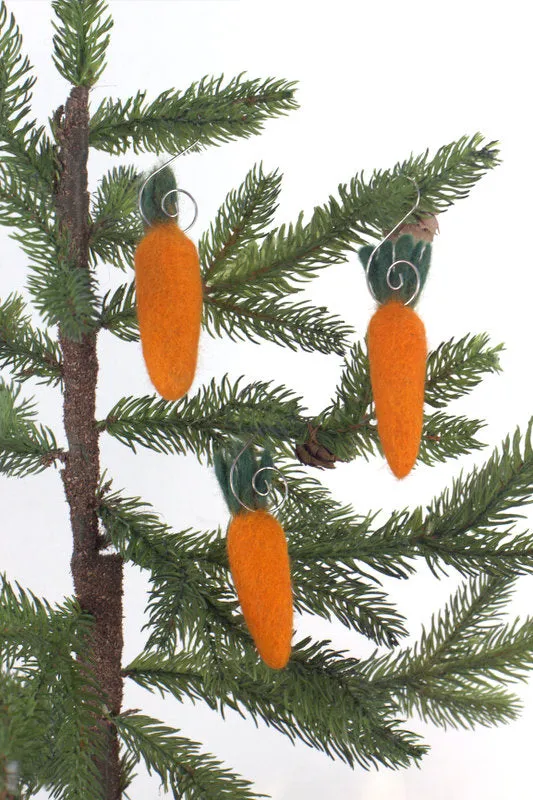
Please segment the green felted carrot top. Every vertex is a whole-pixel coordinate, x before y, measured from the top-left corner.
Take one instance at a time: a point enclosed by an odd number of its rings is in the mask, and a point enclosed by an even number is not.
[[[166,167],[152,177],[144,188],[142,195],[142,209],[151,226],[163,222],[170,222],[172,217],[168,215],[175,215],[177,208],[177,185],[174,173],[170,167]],[[166,194],[171,191],[174,192],[165,199],[164,207],[167,213],[163,211],[161,203]]]
[[[261,472],[255,479],[255,491],[254,487],[254,476],[260,469],[273,467],[273,461],[269,451],[264,449],[259,457],[254,451],[252,446],[248,446],[237,459],[233,475],[233,482],[237,496],[250,508],[259,509],[266,509],[268,504],[268,498],[259,493],[267,491],[269,472]],[[229,509],[232,514],[242,511],[242,507],[236,498],[231,488],[230,481],[230,475],[231,467],[243,446],[241,441],[218,451],[214,459],[215,473]]]
[[[398,290],[392,290],[387,283],[387,272],[392,263],[397,260],[404,260],[413,263],[418,269],[420,277],[420,291],[410,304],[415,305],[424,286],[430,266],[431,254],[431,243],[415,239],[411,234],[402,234],[395,243],[387,240],[380,246],[372,259],[369,276],[369,281],[377,300],[381,304],[395,298],[405,303],[413,296],[417,284],[415,272],[406,264],[399,264],[392,274],[391,279],[394,284],[399,283],[399,275],[403,277],[403,286]],[[367,245],[359,249],[358,256],[365,270],[375,246]]]

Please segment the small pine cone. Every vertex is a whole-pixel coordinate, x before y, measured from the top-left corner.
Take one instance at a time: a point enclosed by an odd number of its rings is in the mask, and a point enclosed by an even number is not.
[[[313,441],[309,441],[305,443],[297,445],[295,449],[295,453],[300,462],[305,465],[323,469],[334,469],[337,457],[326,448]]]

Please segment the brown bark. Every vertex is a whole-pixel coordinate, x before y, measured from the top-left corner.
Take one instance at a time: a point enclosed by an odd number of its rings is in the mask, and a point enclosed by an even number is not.
[[[99,529],[97,511],[97,492],[100,472],[98,435],[95,417],[95,400],[98,370],[95,334],[84,335],[80,342],[69,339],[60,329],[59,338],[63,356],[64,405],[64,423],[68,446],[62,477],[69,507],[73,538],[72,571],[76,596],[82,608],[95,617],[90,660],[105,703],[112,713],[119,713],[122,700],[121,653],[122,649],[122,559],[118,555],[99,552]],[[88,88],[73,87],[58,129],[60,174],[55,201],[60,226],[69,233],[72,257],[76,268],[88,270],[89,198],[87,184],[88,138]],[[98,763],[106,800],[120,800],[120,772],[118,739],[112,726],[105,722],[103,734],[106,738],[106,758]]]

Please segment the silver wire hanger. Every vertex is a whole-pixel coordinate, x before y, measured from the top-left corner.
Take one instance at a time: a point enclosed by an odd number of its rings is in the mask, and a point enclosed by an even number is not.
[[[288,495],[288,482],[280,469],[274,466],[266,466],[259,469],[253,474],[252,481],[252,488],[255,493],[262,497],[267,497],[274,489],[271,483],[265,480],[266,488],[264,491],[260,490],[257,485],[257,481],[260,474],[266,471],[272,471],[277,473],[281,478],[281,482],[283,486],[283,495],[280,501],[274,506],[269,509],[271,512],[275,512],[286,502]],[[230,468],[229,479],[230,487],[233,495],[239,504],[245,509],[253,512],[258,509],[248,506],[238,495],[235,487],[234,478],[235,470],[239,459],[252,442],[254,438],[250,438],[236,456]]]
[[[176,213],[171,213],[166,209],[165,204],[168,197],[172,194],[183,194],[190,198],[194,207],[194,214],[192,222],[186,228],[182,229],[185,232],[191,228],[197,220],[198,214],[198,205],[192,194],[186,190],[177,187],[166,192],[161,201],[161,209],[167,217],[177,219],[179,215],[178,201],[176,204]],[[199,141],[198,139],[185,149],[170,159],[148,176],[142,185],[139,192],[138,203],[140,215],[145,223],[149,226],[150,222],[144,213],[142,206],[142,199],[143,193],[149,181],[178,158],[182,156],[192,149]]]
[[[417,198],[415,204],[395,226],[378,244],[371,253],[365,270],[367,286],[373,298],[379,303],[370,282],[370,268],[374,257],[378,249],[400,228],[419,206],[421,197],[418,185],[414,179],[408,176],[401,176],[412,182],[416,189],[417,193]],[[409,305],[413,302],[420,292],[421,284],[420,273],[418,267],[410,261],[403,259],[399,259],[394,261],[387,270],[386,279],[387,286],[393,291],[398,291],[403,287],[404,283],[403,275],[399,272],[399,282],[395,284],[391,281],[393,272],[399,265],[404,264],[413,269],[416,279],[416,285],[413,293],[404,305]],[[394,243],[393,245],[393,258],[394,256]]]

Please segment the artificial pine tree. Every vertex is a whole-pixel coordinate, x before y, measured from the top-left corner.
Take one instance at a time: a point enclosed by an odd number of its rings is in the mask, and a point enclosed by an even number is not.
[[[28,257],[27,299],[14,293],[0,300],[0,362],[11,374],[0,382],[0,469],[4,475],[24,478],[57,466],[64,484],[73,536],[74,596],[55,606],[3,578],[0,596],[0,797],[30,797],[42,788],[63,800],[116,800],[126,794],[135,766],[142,761],[176,798],[258,798],[251,786],[178,731],[140,712],[121,709],[124,680],[183,699],[202,700],[215,710],[234,709],[351,765],[400,767],[420,761],[426,747],[405,725],[405,717],[415,712],[438,725],[467,726],[497,724],[516,718],[519,703],[503,685],[523,676],[533,663],[533,619],[507,624],[501,620],[516,577],[533,570],[533,539],[513,528],[533,485],[531,430],[510,436],[482,467],[460,477],[426,509],[400,510],[380,525],[373,517],[337,503],[311,470],[380,453],[364,342],[352,342],[349,326],[326,310],[289,298],[323,269],[378,240],[411,206],[412,186],[398,176],[414,177],[422,195],[414,225],[463,198],[483,174],[498,163],[496,146],[477,135],[407,160],[366,180],[356,175],[306,221],[271,228],[281,177],[255,166],[238,189],[231,191],[199,246],[203,275],[204,329],[213,336],[276,342],[289,348],[346,355],[345,369],[328,408],[312,418],[290,388],[261,382],[214,381],[195,394],[171,403],[154,396],[122,398],[103,419],[95,419],[96,341],[103,328],[128,343],[139,340],[132,278],[103,297],[98,284],[98,265],[103,262],[128,272],[143,229],[136,204],[141,177],[134,167],[116,167],[103,177],[92,199],[86,190],[89,147],[117,155],[130,150],[173,154],[195,143],[198,149],[258,133],[264,120],[294,109],[294,87],[285,81],[205,78],[182,92],[167,90],[150,102],[142,92],[125,102],[110,99],[89,110],[89,91],[103,72],[111,25],[105,0],[55,0],[54,62],[72,88],[65,105],[53,113],[48,130],[29,118],[33,78],[17,26],[2,0],[0,12],[0,217]],[[172,531],[144,501],[117,490],[99,462],[99,437],[112,436],[129,448],[146,447],[158,452],[196,455],[208,470],[217,453],[249,439],[282,466],[290,485],[288,500],[278,514],[289,540],[295,608],[339,622],[381,647],[368,659],[347,658],[324,642],[298,641],[287,667],[278,673],[261,664],[241,618],[228,570],[224,531]],[[419,460],[429,466],[477,449],[481,422],[445,412],[446,405],[474,389],[486,374],[499,370],[498,351],[483,334],[442,343],[428,358],[425,424]],[[407,625],[377,581],[379,575],[407,579],[421,559],[435,572],[452,566],[466,581],[413,647],[401,646]],[[132,563],[150,573],[149,635],[145,650],[128,665],[121,664],[123,565]],[[24,384],[30,380],[56,387],[63,402],[66,439],[41,424]],[[41,314],[43,328],[32,325],[26,299]]]

